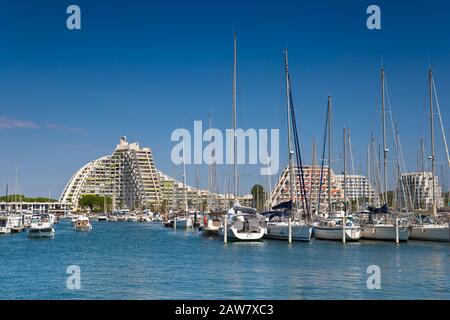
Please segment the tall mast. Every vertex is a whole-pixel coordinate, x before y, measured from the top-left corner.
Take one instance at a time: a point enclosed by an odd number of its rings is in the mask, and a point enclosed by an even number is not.
[[[200,202],[200,181],[199,170],[199,166],[200,165],[196,164],[196,189],[197,187],[196,194],[196,210],[200,212],[201,210],[201,206],[202,204]]]
[[[421,139],[421,147],[420,145],[421,153],[421,171],[424,172],[425,172],[424,157],[425,159],[424,150],[424,142],[422,137]]]
[[[184,196],[185,214],[188,212],[188,208],[187,191],[186,174],[185,156],[184,139],[183,141],[183,182]]]
[[[208,164],[208,192],[207,211],[210,212],[211,212],[211,201],[212,203],[211,194],[213,189],[212,184],[212,168],[211,164]],[[208,114],[209,122],[210,135],[209,137],[210,143],[212,139],[211,128],[211,112]]]
[[[234,147],[233,153],[234,159],[233,163],[234,175],[234,201],[237,202],[238,190],[237,167],[237,138],[236,133],[237,119],[236,110],[237,106],[236,99],[236,93],[237,71],[237,52],[236,37],[236,33],[234,33],[234,50],[233,73],[233,84],[232,93],[233,99],[232,103],[233,113],[233,149]]]
[[[367,188],[368,200],[368,205],[371,205],[371,171],[370,152],[370,144],[368,144],[367,147],[367,182],[368,190]]]
[[[293,156],[294,152],[292,148],[291,127],[291,112],[290,89],[289,79],[288,58],[288,52],[286,49],[285,54],[285,68],[286,88],[286,92],[287,114],[287,124],[288,130],[287,134],[288,146],[289,176],[290,185],[289,188],[289,196],[291,201],[295,200],[294,199],[294,177]]]
[[[384,186],[385,200],[387,204],[388,202],[387,191],[387,151],[388,153],[386,138],[386,127],[385,106],[385,79],[384,66],[382,66],[381,73],[381,78],[382,100],[382,118],[383,140],[383,160]]]
[[[317,201],[317,196],[316,198],[315,189],[313,192],[313,180],[315,179],[316,157],[316,142],[315,138],[313,138],[312,157],[312,163],[310,171],[310,181],[309,185],[310,195],[309,210],[311,213],[311,209],[313,200],[314,198],[314,201]]]
[[[379,205],[379,201],[380,194],[378,191],[379,186],[378,183],[377,165],[376,158],[375,143],[373,130],[371,133],[371,160],[372,166],[371,171],[373,174],[373,182],[374,194],[375,196],[373,200],[374,205]]]
[[[328,176],[327,178],[328,180],[328,212],[331,213],[331,209],[332,204],[331,197],[331,119],[332,103],[332,99],[330,94],[328,97],[328,113],[327,111],[328,117],[327,121],[328,125]]]
[[[347,203],[347,182],[346,165],[346,145],[347,145],[346,141],[347,141],[346,129],[344,126],[343,133],[343,160],[344,178],[344,202]]]
[[[386,200],[385,195],[382,189],[381,174],[381,146],[378,142],[378,161],[377,172],[378,178],[377,176],[379,188],[379,193],[381,197],[381,200],[387,203],[387,198]]]
[[[436,195],[435,172],[435,155],[434,132],[434,126],[433,103],[433,94],[432,87],[433,77],[432,70],[430,67],[429,72],[429,93],[430,115],[430,120],[431,142],[431,151],[432,173],[432,209],[433,217],[437,215],[436,199]]]

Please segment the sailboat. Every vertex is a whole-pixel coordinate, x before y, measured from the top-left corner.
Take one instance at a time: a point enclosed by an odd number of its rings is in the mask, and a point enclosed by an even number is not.
[[[193,225],[191,217],[189,215],[187,196],[187,191],[186,174],[185,157],[184,140],[183,142],[183,180],[184,198],[184,202],[185,206],[183,214],[184,215],[180,218],[179,218],[175,216],[174,223],[174,228],[187,229],[192,227]]]
[[[234,203],[232,208],[230,208],[227,214],[227,222],[222,225],[219,230],[219,234],[225,240],[254,241],[261,240],[267,231],[264,217],[258,214],[254,208],[244,207],[240,205],[237,197],[238,193],[237,166],[237,158],[236,113],[236,99],[237,65],[237,61],[236,32],[234,34],[233,86],[232,90],[233,98],[232,106],[233,112],[233,123],[234,153],[233,151],[234,159],[233,163],[234,173]]]
[[[407,241],[410,235],[410,229],[405,225],[399,226],[400,220],[395,215],[389,214],[388,210],[387,183],[387,153],[388,151],[386,139],[385,92],[386,87],[384,66],[381,69],[381,96],[382,94],[381,105],[382,126],[383,134],[383,159],[384,181],[384,190],[385,194],[384,198],[386,203],[381,210],[374,210],[374,208],[369,207],[369,219],[362,226],[362,239],[374,240],[397,241]],[[398,149],[397,138],[396,143],[397,163],[398,161]]]
[[[417,240],[440,241],[449,241],[449,226],[448,222],[444,224],[437,223],[436,183],[435,178],[435,151],[434,130],[433,97],[437,100],[433,74],[430,67],[428,74],[429,88],[430,125],[431,137],[431,145],[432,177],[432,216],[419,215],[411,225],[411,231],[410,238]],[[443,132],[445,144],[446,144],[447,157],[450,165],[450,159],[448,155],[448,150],[445,138],[445,133]],[[438,112],[440,111],[439,104],[437,101]]]
[[[327,124],[329,141],[328,164],[328,214],[329,218],[321,220],[319,222],[314,229],[314,235],[316,239],[329,240],[342,240],[343,242],[350,241],[358,241],[361,237],[362,231],[357,219],[356,219],[350,214],[348,214],[346,209],[347,203],[347,180],[346,161],[347,141],[348,137],[346,127],[343,132],[344,175],[344,206],[345,208],[343,212],[331,213],[331,154],[330,150],[331,138],[331,95],[328,99]],[[317,205],[319,206],[318,211],[320,214],[320,197]],[[319,190],[322,189],[320,185]]]
[[[219,230],[222,224],[222,220],[223,212],[219,211],[213,211],[212,202],[212,190],[215,190],[214,186],[215,178],[215,164],[208,164],[208,196],[207,207],[206,211],[203,216],[203,225],[199,229],[202,233],[202,235],[207,236],[219,236]],[[211,117],[211,113],[209,113],[209,128],[212,129]],[[210,134],[209,140],[212,141],[212,137]]]
[[[295,182],[293,159],[294,152],[292,148],[291,133],[291,122],[295,121],[292,117],[293,110],[292,105],[292,95],[288,64],[288,53],[286,49],[285,54],[285,69],[286,91],[288,132],[287,137],[288,141],[289,163],[290,181],[289,188],[290,200],[286,202],[277,205],[272,209],[285,209],[288,213],[287,215],[281,214],[269,214],[268,216],[267,231],[266,238],[273,239],[304,241],[310,241],[313,227],[311,225],[299,220],[291,221],[294,207],[294,180]]]

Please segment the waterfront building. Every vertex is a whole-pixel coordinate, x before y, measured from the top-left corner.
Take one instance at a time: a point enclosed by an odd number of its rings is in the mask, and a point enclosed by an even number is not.
[[[316,212],[318,207],[319,195],[320,193],[320,211],[327,211],[329,206],[328,195],[328,166],[324,166],[322,177],[322,185],[320,185],[321,171],[321,166],[314,166],[308,165],[303,167],[306,194],[312,212]],[[270,208],[281,202],[288,201],[290,197],[289,187],[290,183],[290,178],[289,167],[286,167],[280,176],[266,204]],[[335,210],[340,204],[344,200],[342,187],[333,170],[331,170],[331,198],[332,210]],[[300,186],[301,186],[301,180],[298,168],[294,166],[294,190],[294,201],[299,209],[303,208],[301,204],[303,197]]]
[[[70,203],[52,202],[17,202],[0,202],[0,215],[8,213],[20,213],[24,214],[41,213],[50,213],[55,214],[62,215],[70,213],[74,206]]]
[[[60,202],[65,203],[72,203],[77,209],[79,200],[83,194],[93,194],[101,196],[107,196],[112,198],[114,208],[127,208],[132,209],[141,208],[145,208],[160,203],[159,178],[154,165],[152,154],[150,148],[141,148],[137,142],[133,143],[128,143],[126,137],[122,137],[112,155],[103,157],[88,163],[76,172],[68,182],[60,198]]]
[[[353,201],[364,199],[365,200],[371,199],[371,204],[379,205],[379,197],[376,193],[374,188],[369,182],[366,176],[362,175],[346,175],[346,187],[347,199]],[[344,175],[336,175],[336,177],[339,181],[343,189],[345,190],[344,185]]]
[[[194,188],[179,181],[165,174],[156,168],[150,147],[140,147],[138,142],[128,143],[126,137],[122,137],[112,155],[102,157],[88,163],[78,170],[70,179],[60,197],[60,202],[70,204],[78,211],[78,203],[82,195],[90,194],[111,197],[114,209],[125,208],[132,210],[150,209],[157,210],[183,210],[185,206],[185,189],[189,209],[203,209],[206,202],[212,210],[227,210],[232,199],[230,195],[211,193],[207,190]],[[251,195],[237,197],[242,205],[251,205],[252,201]]]
[[[432,172],[412,172],[402,174],[400,178],[401,179],[401,183],[398,188],[397,193],[399,196],[399,201],[402,208],[411,208],[411,204],[414,209],[426,209],[431,208],[433,196],[432,197],[433,187]],[[435,178],[436,204],[438,208],[444,207],[444,201],[441,187],[437,175]]]

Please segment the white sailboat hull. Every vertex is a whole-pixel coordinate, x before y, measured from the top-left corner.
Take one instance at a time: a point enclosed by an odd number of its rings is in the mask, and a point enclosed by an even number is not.
[[[227,229],[227,241],[257,241],[262,240],[267,230],[266,228],[262,228],[262,226],[256,233],[255,231],[251,232],[245,232],[239,231],[233,226],[228,226]],[[219,230],[220,237],[224,237],[224,229],[222,226]]]
[[[8,227],[0,227],[0,234],[9,234],[11,233],[11,229]]]
[[[176,228],[179,229],[184,229],[191,228],[192,226],[192,220],[188,218],[184,218],[180,219],[176,219],[174,222],[174,225],[176,222]]]
[[[314,235],[316,239],[329,240],[337,240],[342,241],[343,235],[343,231],[342,227],[321,227],[317,226],[314,230]],[[345,235],[346,241],[359,241],[362,235],[362,231],[360,227],[345,227]]]
[[[289,227],[287,222],[280,222],[278,223],[269,223],[267,226],[267,234],[264,236],[269,239],[273,239],[288,240],[289,231]],[[303,225],[293,223],[291,226],[291,237],[293,241],[310,241],[311,236],[312,232],[313,226],[301,224]]]
[[[396,225],[385,225],[381,224],[379,225],[370,225],[362,227],[362,234],[361,238],[371,240],[387,240],[396,241]],[[398,231],[399,241],[407,241],[410,236],[410,228],[398,226]]]
[[[28,231],[28,237],[53,237],[55,233],[54,228],[52,227],[48,227],[44,228],[30,228]]]
[[[412,225],[411,230],[410,239],[418,240],[433,241],[449,241],[449,225],[442,225],[432,224],[428,225]]]

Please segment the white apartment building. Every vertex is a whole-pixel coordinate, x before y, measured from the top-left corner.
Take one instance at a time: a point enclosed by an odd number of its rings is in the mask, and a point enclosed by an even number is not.
[[[324,166],[322,174],[322,184],[320,183],[321,179],[321,166],[313,166],[308,165],[303,166],[304,180],[306,192],[306,196],[312,212],[317,211],[318,204],[320,195],[320,211],[328,210],[329,205],[328,196],[328,166]],[[289,189],[290,183],[290,176],[289,167],[286,167],[280,176],[266,204],[268,207],[272,207],[279,203],[290,200],[290,193]],[[344,200],[342,186],[331,168],[331,203],[339,205]],[[302,209],[302,202],[304,197],[301,191],[301,175],[298,167],[294,167],[294,190],[294,201],[299,209]]]
[[[432,172],[413,172],[411,173],[406,173],[401,175],[401,182],[398,192],[402,206],[410,208],[412,204],[414,209],[422,208],[425,209],[431,208],[432,204],[433,194]],[[436,204],[437,208],[440,208],[444,206],[444,201],[442,192],[442,188],[439,184],[438,178],[436,175],[435,180]]]
[[[141,148],[138,142],[128,143],[126,137],[122,137],[112,155],[106,156],[90,162],[78,170],[70,179],[60,197],[60,203],[71,204],[77,211],[79,200],[83,195],[90,194],[111,197],[114,209],[125,208],[133,210],[138,209],[161,208],[161,206],[176,210],[183,210],[187,201],[189,209],[201,209],[206,201],[211,210],[228,210],[233,197],[228,195],[213,193],[203,189],[197,189],[174,179],[158,170],[155,166],[151,150],[147,147]],[[240,204],[248,206],[252,204],[252,195],[238,196]]]
[[[346,187],[347,199],[350,200],[364,199],[366,198],[371,200],[370,202],[376,205],[379,205],[379,197],[376,193],[374,188],[369,182],[366,176],[360,175],[346,175]],[[336,176],[340,183],[343,189],[345,190],[344,186],[344,175],[338,175]]]

